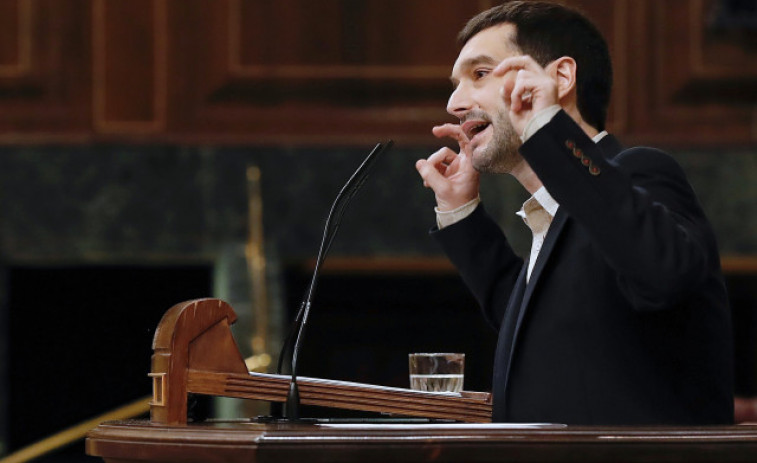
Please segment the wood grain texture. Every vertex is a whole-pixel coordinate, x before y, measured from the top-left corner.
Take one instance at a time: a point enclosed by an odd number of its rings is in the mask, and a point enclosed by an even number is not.
[[[490,0],[325,0],[317,2],[298,0],[10,0],[0,3],[0,143],[78,142],[94,140],[144,142],[361,145],[389,137],[403,144],[436,144],[429,128],[450,118],[444,109],[450,90],[448,75],[457,53],[455,35],[469,17],[497,2]],[[757,66],[756,31],[715,20],[715,0],[568,0],[564,3],[580,8],[596,23],[610,44],[616,72],[609,127],[626,142],[690,147],[753,144],[757,139]]]

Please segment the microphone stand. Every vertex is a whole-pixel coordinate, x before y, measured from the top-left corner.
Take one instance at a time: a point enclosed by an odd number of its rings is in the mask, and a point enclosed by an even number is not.
[[[287,350],[291,349],[290,367],[291,371],[291,380],[286,402],[286,412],[288,420],[300,420],[299,412],[300,400],[297,380],[298,362],[299,354],[309,315],[320,268],[336,236],[343,215],[349,202],[366,181],[370,170],[380,155],[392,146],[394,142],[390,141],[385,144],[377,144],[349,179],[340,191],[335,200],[328,215],[314,269],[309,286],[301,303],[293,324],[282,348],[277,367],[277,373],[281,373],[284,358]],[[272,405],[272,415],[281,416],[280,404],[276,404],[277,410]]]

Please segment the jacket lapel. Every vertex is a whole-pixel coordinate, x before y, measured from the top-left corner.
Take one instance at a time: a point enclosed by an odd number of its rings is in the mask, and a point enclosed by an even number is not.
[[[538,256],[527,285],[523,299],[521,312],[516,329],[516,337],[526,307],[528,306],[531,296],[545,266],[554,248],[558,238],[568,218],[568,216],[563,208],[559,208],[551,223],[543,244]]]
[[[524,315],[528,306],[532,294],[537,284],[543,270],[554,248],[556,242],[569,217],[564,208],[559,208],[550,226],[526,287],[519,316],[516,327],[514,341],[517,340],[517,335]],[[613,157],[621,151],[622,147],[616,138],[609,134],[601,139],[597,145],[602,151],[605,157]]]
[[[565,225],[569,218],[564,209],[559,209],[550,226],[528,282],[525,286],[525,290],[520,286],[516,285],[516,289],[523,291],[522,297],[511,301],[509,309],[517,309],[511,312],[517,313],[517,319],[513,328],[511,324],[509,329],[512,333],[508,340],[508,357],[503,379],[502,390],[506,391],[510,376],[510,371],[514,352],[517,346],[518,337],[522,324],[524,318],[529,306],[530,299],[546,264]],[[504,414],[506,409],[506,404],[502,404],[501,413]],[[522,282],[519,278],[519,283],[524,284],[525,278]],[[516,307],[513,302],[520,303]],[[507,327],[507,323],[504,323],[503,328]]]
[[[526,285],[526,277],[528,262],[525,262],[511,294],[500,328],[494,362],[494,370],[492,382],[493,398],[493,421],[505,421],[505,393],[509,364],[512,358],[512,351],[515,329],[522,305],[523,296]]]
[[[525,280],[525,270],[529,263],[524,263],[524,270],[515,286],[514,295],[511,299],[508,306],[508,312],[512,316],[505,318],[500,335],[499,345],[504,342],[506,346],[498,346],[498,355],[507,355],[507,361],[502,376],[494,380],[495,391],[502,393],[501,405],[495,404],[495,412],[499,414],[498,420],[505,420],[506,408],[505,392],[509,381],[513,355],[517,345],[519,333],[533,293],[538,284],[542,273],[569,218],[564,208],[559,208],[550,226],[527,284]],[[608,134],[599,141],[597,145],[606,157],[610,158],[622,151],[622,147],[616,138]],[[496,403],[498,394],[494,394]],[[495,377],[497,371],[495,367]]]

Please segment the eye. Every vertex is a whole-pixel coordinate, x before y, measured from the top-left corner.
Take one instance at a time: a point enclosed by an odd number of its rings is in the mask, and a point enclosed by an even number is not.
[[[485,77],[490,73],[490,69],[475,69],[473,72],[474,78],[475,80],[479,80]]]

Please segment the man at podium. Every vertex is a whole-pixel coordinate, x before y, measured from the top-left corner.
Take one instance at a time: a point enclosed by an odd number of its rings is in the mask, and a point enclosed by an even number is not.
[[[714,234],[680,166],[663,151],[646,147],[624,148],[604,129],[613,73],[607,45],[595,27],[578,12],[553,3],[512,1],[484,12],[470,20],[458,36],[462,47],[450,75],[454,88],[447,105],[448,112],[460,120],[459,124],[445,124],[432,129],[437,137],[451,137],[459,143],[459,153],[444,147],[416,165],[425,185],[435,191],[437,226],[431,230],[475,296],[488,320],[499,331],[493,378],[493,421],[615,425],[648,424],[724,424],[733,422],[732,338],[728,302]],[[531,195],[518,213],[534,235],[531,252],[525,259],[517,256],[479,198],[480,173],[511,174]]]

